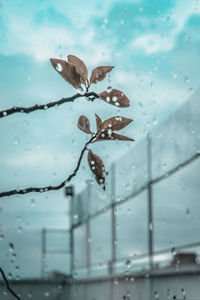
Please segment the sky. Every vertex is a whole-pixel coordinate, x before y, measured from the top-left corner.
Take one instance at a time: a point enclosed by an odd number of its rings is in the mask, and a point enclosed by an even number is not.
[[[1,119],[0,130],[1,145],[0,150],[0,190],[57,184],[65,179],[74,169],[81,150],[89,137],[77,128],[77,121],[80,115],[85,115],[90,119],[91,127],[95,128],[95,112],[104,119],[116,115],[126,116],[135,120],[122,132],[136,140],[133,145],[129,142],[97,143],[90,148],[102,158],[107,168],[143,139],[147,133],[159,125],[199,89],[199,66],[197,62],[200,58],[200,2],[196,0],[161,0],[122,0],[83,1],[45,0],[26,1],[0,0],[0,110],[16,106],[28,106],[53,101],[75,94],[77,91],[60,77],[51,66],[49,59],[52,57],[65,59],[69,53],[79,56],[86,64],[90,72],[97,65],[114,65],[115,67],[107,78],[100,83],[91,87],[91,91],[101,92],[109,86],[122,90],[129,98],[131,102],[130,108],[119,109],[100,100],[89,103],[82,98],[70,103],[44,111],[37,111],[27,115],[17,114]],[[33,232],[35,244],[32,248],[39,257],[40,251],[38,246],[41,227],[66,228],[68,225],[69,201],[62,190],[39,195],[14,196],[0,200],[1,227],[0,231],[4,238],[0,241],[3,251],[7,254],[11,240],[20,250],[18,241],[22,239],[27,245],[29,232]],[[72,182],[77,193],[83,190],[86,182],[92,178],[85,156],[79,172]],[[28,276],[38,276],[38,267],[32,273],[22,270],[21,275],[27,272]],[[5,253],[3,266],[8,258]],[[12,264],[7,268],[12,270]],[[22,232],[27,238],[22,237]]]

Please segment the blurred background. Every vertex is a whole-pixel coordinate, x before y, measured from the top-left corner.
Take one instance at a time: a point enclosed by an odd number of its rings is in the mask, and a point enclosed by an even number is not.
[[[66,59],[68,54],[78,55],[86,64],[90,72],[95,67],[101,65],[115,65],[114,69],[102,82],[91,86],[90,91],[101,92],[110,87],[122,90],[131,101],[131,107],[119,109],[98,99],[90,103],[83,98],[43,111],[36,111],[27,115],[19,113],[0,119],[0,191],[59,184],[73,172],[82,149],[90,137],[76,128],[79,115],[86,115],[89,119],[93,130],[95,130],[95,112],[103,119],[118,115],[135,119],[122,133],[134,138],[136,142],[118,141],[102,141],[91,146],[92,151],[101,157],[108,172],[105,192],[98,186],[89,169],[85,155],[77,175],[70,183],[70,189],[0,198],[0,266],[5,272],[10,283],[23,299],[78,299],[83,300],[104,299],[187,299],[194,300],[199,299],[200,290],[199,285],[200,274],[199,265],[200,243],[199,235],[200,149],[199,61],[200,57],[200,2],[196,0],[165,0],[83,1],[43,0],[27,1],[0,0],[0,111],[15,106],[29,106],[46,103],[78,93],[54,71],[49,61],[51,57]],[[0,299],[13,299],[6,290],[5,283],[0,281]]]

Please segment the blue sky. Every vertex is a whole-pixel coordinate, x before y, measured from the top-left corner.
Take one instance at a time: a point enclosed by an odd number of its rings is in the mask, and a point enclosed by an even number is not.
[[[72,95],[77,92],[54,71],[49,61],[50,56],[65,59],[68,54],[75,54],[85,61],[90,71],[94,66],[107,64],[115,66],[110,76],[93,88],[96,92],[104,90],[110,85],[123,91],[131,99],[131,108],[119,110],[99,100],[88,104],[84,99],[42,112],[35,112],[29,115],[14,115],[1,120],[0,138],[3,142],[0,151],[0,169],[5,171],[0,174],[1,190],[38,185],[56,184],[64,179],[74,168],[79,154],[88,137],[76,127],[78,118],[82,113],[89,117],[94,128],[94,112],[105,118],[119,114],[135,119],[133,123],[123,132],[136,139],[136,143],[145,136],[147,131],[158,125],[199,88],[200,33],[200,1],[176,0],[178,1],[162,0],[88,1],[40,0],[30,1],[0,0],[0,91],[0,110],[18,105],[30,106],[36,103],[44,103]],[[62,191],[42,195],[28,195],[21,198],[14,196],[0,203],[6,221],[6,214],[10,214],[8,228],[15,229],[17,216],[21,215],[24,223],[28,222],[33,230],[46,226],[50,226],[62,228],[66,226],[68,206]],[[107,166],[130,148],[130,143],[117,143],[109,144],[103,143],[93,146],[94,151],[101,156]],[[78,175],[73,181],[77,192],[83,190],[86,180],[92,178],[85,159]],[[29,211],[32,199],[36,199],[35,214]],[[60,205],[55,207],[55,201],[60,198]]]

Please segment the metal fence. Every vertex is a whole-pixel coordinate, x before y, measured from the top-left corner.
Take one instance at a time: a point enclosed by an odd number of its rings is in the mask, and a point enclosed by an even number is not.
[[[199,92],[191,98],[191,99],[175,112],[163,123],[147,134],[147,137],[134,146],[127,154],[112,165],[107,179],[108,185],[106,194],[101,191],[95,184],[89,183],[87,189],[73,199],[72,209],[71,244],[72,260],[71,273],[78,278],[112,275],[151,269],[157,264],[161,267],[166,262],[168,254],[168,261],[172,260],[175,254],[179,251],[199,253],[200,247],[199,231],[200,223],[198,216],[200,209],[199,198],[200,172],[200,118]]]

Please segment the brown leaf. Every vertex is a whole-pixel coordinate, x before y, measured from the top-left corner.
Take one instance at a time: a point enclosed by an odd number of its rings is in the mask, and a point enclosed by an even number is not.
[[[118,134],[114,132],[110,132],[110,134],[107,130],[106,132],[102,132],[96,139],[96,141],[105,140],[122,140],[131,141],[135,141],[135,140],[126,136],[119,134]]]
[[[72,55],[68,55],[67,58],[68,58],[68,62],[75,66],[76,70],[76,72],[80,75],[82,83],[86,85],[88,77],[88,70],[85,64],[81,59],[76,56]]]
[[[97,132],[99,130],[100,126],[102,123],[102,121],[100,117],[96,114],[95,113],[96,118],[96,122]]]
[[[88,152],[88,163],[90,168],[92,172],[95,176],[95,178],[98,184],[105,190],[105,176],[104,178],[105,168],[103,162],[100,157],[96,155],[90,150]]]
[[[117,130],[117,131],[122,129],[134,120],[127,118],[119,116],[114,116],[116,117],[112,117],[104,121],[99,128],[99,133],[109,130],[113,131]]]
[[[81,87],[81,79],[80,74],[76,72],[76,67],[70,63],[67,62],[63,60],[54,58],[51,58],[50,61],[55,70],[69,83],[76,89]]]
[[[115,66],[99,66],[95,68],[92,71],[90,78],[90,84],[95,84],[100,81],[101,81],[105,78],[107,73],[111,71],[114,67]]]
[[[110,104],[114,105],[118,107],[126,107],[130,106],[130,101],[126,95],[121,91],[116,89],[112,89],[112,90],[108,92],[109,91],[104,91],[100,93],[99,92],[99,97],[103,100]]]
[[[77,125],[80,130],[86,133],[90,134],[92,133],[90,129],[90,123],[87,117],[83,115],[82,114],[79,118]]]

